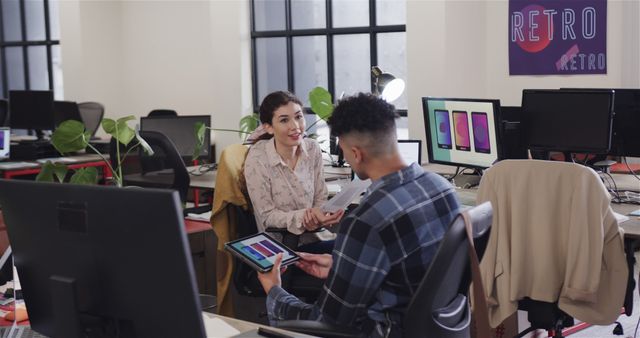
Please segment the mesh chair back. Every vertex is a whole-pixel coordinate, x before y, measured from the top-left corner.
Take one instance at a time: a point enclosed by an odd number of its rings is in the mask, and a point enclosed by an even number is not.
[[[155,109],[148,113],[147,117],[165,117],[178,116],[177,112],[175,110],[165,109]]]
[[[427,272],[407,309],[403,325],[404,329],[403,336],[410,338],[418,337],[459,338],[470,336],[470,310],[468,298],[471,276],[468,243],[465,224],[462,216],[458,215],[454,220],[442,240],[438,250]],[[492,218],[492,209],[490,203],[484,203],[467,211],[473,226],[473,234],[476,252],[480,260],[484,252],[489,237]]]
[[[98,129],[103,118],[105,109],[103,105],[99,103],[95,102],[81,102],[83,103],[78,103],[78,107],[83,124],[84,123],[86,130],[91,132],[91,136],[94,137]]]
[[[129,145],[125,147],[121,145],[120,154],[128,154],[124,159],[122,163],[122,170],[124,178],[124,185],[173,189],[178,191],[183,202],[186,202],[190,182],[190,178],[185,164],[172,141],[162,133],[150,131],[140,131],[140,135],[150,146],[155,153],[151,155],[145,153],[141,147],[137,145],[137,140],[132,140]],[[116,140],[112,137],[110,147],[110,158],[112,166],[116,169],[117,163]],[[135,146],[137,149],[130,149]]]

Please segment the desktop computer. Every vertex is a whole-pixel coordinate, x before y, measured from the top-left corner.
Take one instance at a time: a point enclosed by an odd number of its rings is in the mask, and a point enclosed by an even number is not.
[[[174,143],[185,163],[191,162],[196,144],[196,138],[194,126],[198,122],[202,122],[207,127],[211,127],[211,117],[208,115],[186,115],[184,116],[166,116],[142,117],[141,120],[140,130],[145,131],[154,131],[159,132],[165,135]],[[210,134],[207,129],[201,153],[202,158],[215,158],[210,152],[211,147]]]

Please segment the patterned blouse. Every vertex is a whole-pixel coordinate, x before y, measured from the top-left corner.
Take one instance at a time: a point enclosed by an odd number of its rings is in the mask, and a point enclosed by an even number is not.
[[[290,233],[301,234],[306,231],[302,223],[305,209],[313,207],[319,207],[327,200],[327,190],[324,179],[321,149],[314,139],[305,138],[298,150],[299,157],[294,171],[288,167],[276,151],[274,139],[264,140],[255,143],[250,149],[246,159],[244,172],[247,188],[253,207],[259,232],[268,227],[287,228]],[[298,242],[301,245],[321,240],[332,240],[336,235],[326,230],[318,232],[303,234]]]

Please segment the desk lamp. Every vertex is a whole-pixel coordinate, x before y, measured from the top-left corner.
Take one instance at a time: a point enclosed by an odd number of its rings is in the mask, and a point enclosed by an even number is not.
[[[371,71],[374,79],[374,90],[373,94],[380,97],[389,103],[397,99],[403,93],[405,86],[405,82],[401,79],[397,78],[390,73],[384,72],[377,66],[373,66]]]

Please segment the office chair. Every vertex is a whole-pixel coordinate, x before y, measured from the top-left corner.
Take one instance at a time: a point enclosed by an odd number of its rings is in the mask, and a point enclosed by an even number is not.
[[[4,99],[0,99],[0,127],[3,127],[8,126],[9,121],[8,100]]]
[[[123,184],[135,186],[173,189],[178,191],[183,203],[186,202],[190,181],[189,174],[183,161],[175,146],[168,137],[161,133],[150,131],[140,131],[140,135],[150,146],[155,151],[153,155],[147,155],[139,145],[136,150],[131,148],[138,144],[136,139],[132,140],[129,145],[125,147],[121,144],[120,155],[130,152],[124,159],[122,165],[123,177]],[[117,167],[116,139],[112,138],[110,144],[110,158],[111,164],[114,169]]]
[[[78,107],[81,118],[85,126],[86,130],[91,132],[91,138],[95,137],[95,135],[100,125],[103,118],[105,109],[103,105],[99,103],[95,102],[82,102],[78,103]]]
[[[484,173],[477,196],[477,202],[490,201],[494,207],[493,232],[481,265],[485,292],[489,302],[489,320],[494,327],[518,309],[527,311],[531,327],[519,335],[538,329],[547,330],[550,337],[562,337],[562,329],[573,325],[573,317],[590,324],[607,325],[615,322],[623,305],[629,271],[623,247],[623,233],[616,221],[610,206],[610,195],[597,174],[585,166],[563,162],[532,160],[503,160]]]
[[[175,110],[165,109],[155,109],[151,111],[150,111],[147,116],[150,117],[167,117],[178,116],[177,112]]]
[[[460,213],[453,221],[442,239],[437,252],[419,286],[407,307],[403,321],[403,337],[414,338],[423,337],[444,338],[461,338],[470,336],[471,311],[468,298],[471,279],[470,247],[464,217]],[[343,337],[361,337],[363,333],[353,328],[343,327],[318,321],[302,320],[277,321],[276,326],[280,328],[317,336],[342,338]],[[478,260],[482,257],[491,232],[492,216],[492,208],[490,203],[484,203],[464,212],[468,217],[472,231],[475,250]]]

